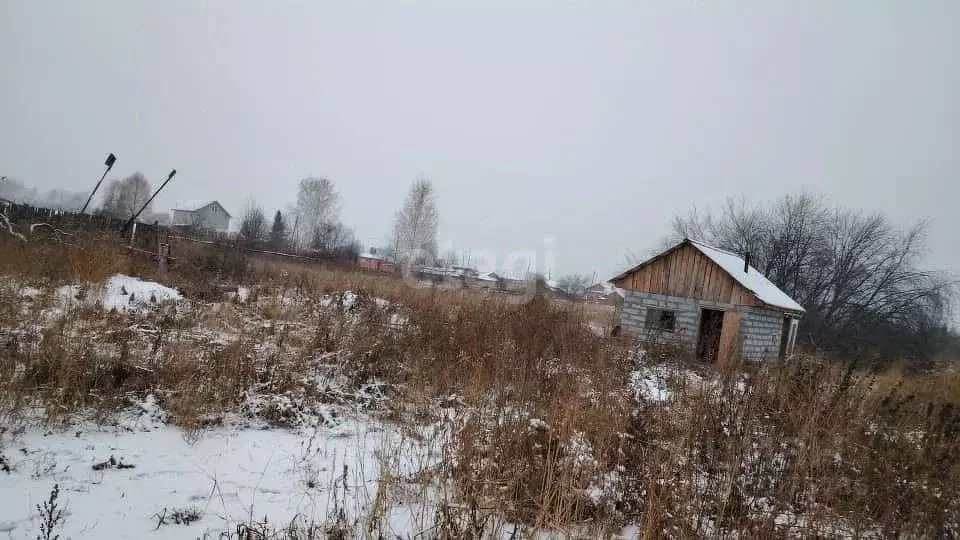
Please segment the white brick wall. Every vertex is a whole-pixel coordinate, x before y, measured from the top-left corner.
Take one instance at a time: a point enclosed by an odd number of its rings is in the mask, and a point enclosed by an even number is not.
[[[783,318],[781,313],[742,306],[638,292],[626,290],[621,313],[620,323],[623,331],[642,339],[655,339],[659,341],[677,341],[695,347],[698,336],[701,309],[717,309],[727,311],[738,311],[742,313],[740,328],[740,347],[742,358],[750,360],[774,360],[778,357]],[[645,321],[648,308],[676,311],[676,323],[674,332],[645,329]]]
[[[741,353],[743,358],[753,360],[776,360],[778,356],[784,315],[777,312],[755,309],[751,309],[744,312],[741,322]]]
[[[669,341],[678,341],[692,345],[696,343],[699,320],[699,308],[696,300],[644,293],[627,290],[625,294],[621,315],[621,326],[624,331],[643,339],[653,339]],[[673,332],[667,332],[659,330],[649,330],[645,327],[647,308],[663,309],[676,312],[676,324]]]

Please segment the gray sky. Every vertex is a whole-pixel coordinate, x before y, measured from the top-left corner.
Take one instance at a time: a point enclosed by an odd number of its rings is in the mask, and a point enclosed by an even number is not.
[[[117,153],[116,177],[142,170],[155,185],[175,166],[179,173],[154,207],[161,211],[184,199],[218,199],[235,215],[252,196],[271,212],[295,200],[298,179],[310,175],[331,177],[342,194],[343,219],[366,245],[388,237],[393,218],[411,181],[422,171],[438,190],[441,244],[492,252],[502,260],[513,249],[543,249],[549,236],[557,273],[579,271],[608,278],[624,266],[626,253],[646,253],[667,232],[672,214],[744,194],[760,201],[808,187],[846,205],[886,212],[904,223],[925,216],[932,220],[929,265],[950,270],[960,269],[960,56],[960,1],[691,2],[391,2],[71,2],[0,0],[0,172],[41,188],[89,189],[99,176],[106,153]]]

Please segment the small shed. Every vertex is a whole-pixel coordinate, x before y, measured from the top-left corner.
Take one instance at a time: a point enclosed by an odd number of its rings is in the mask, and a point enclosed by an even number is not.
[[[805,309],[749,264],[749,255],[745,259],[738,255],[694,240],[685,239],[678,244],[609,280],[623,292],[623,303],[619,316],[621,331],[646,340],[679,342],[690,347],[700,359],[710,362],[719,361],[724,362],[737,357],[747,360],[785,359],[793,352],[798,322]]]

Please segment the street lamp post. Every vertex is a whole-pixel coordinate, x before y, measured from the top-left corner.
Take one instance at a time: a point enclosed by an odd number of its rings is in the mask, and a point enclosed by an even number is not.
[[[105,177],[112,167],[116,160],[116,156],[111,152],[106,159],[105,163],[106,169],[101,178],[97,183],[80,211],[81,214],[86,213],[85,212],[95,193],[96,193]]]
[[[132,226],[137,218],[147,207],[162,189],[166,186],[176,173],[176,169],[173,169],[169,174],[167,178],[135,214],[133,214],[123,228],[124,232]]]

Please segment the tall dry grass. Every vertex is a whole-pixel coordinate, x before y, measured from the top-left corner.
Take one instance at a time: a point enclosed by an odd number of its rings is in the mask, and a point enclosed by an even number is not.
[[[879,536],[948,537],[960,535],[960,375],[948,369],[922,375],[893,370],[874,374],[803,355],[787,364],[732,367],[722,372],[688,363],[680,351],[648,347],[642,356],[629,340],[599,337],[588,328],[597,313],[539,298],[518,306],[494,294],[414,288],[391,276],[243,257],[231,251],[181,252],[164,281],[203,301],[135,316],[81,309],[57,314],[52,296],[23,301],[17,290],[23,280],[96,282],[119,270],[149,276],[154,270],[101,237],[62,247],[0,243],[0,270],[9,277],[0,287],[0,328],[4,343],[0,356],[0,409],[6,417],[25,417],[33,407],[50,422],[64,422],[75,412],[97,410],[104,418],[134,397],[152,392],[182,427],[194,432],[231,414],[249,414],[279,425],[294,425],[305,408],[354,399],[403,425],[438,428],[443,435],[441,460],[425,465],[415,478],[387,467],[380,485],[387,491],[414,481],[433,502],[437,537],[489,537],[504,520],[539,530],[562,529],[595,537],[638,522],[643,537],[836,537]],[[670,398],[660,401],[636,396],[629,374],[645,370],[665,374]],[[246,305],[222,300],[240,283],[254,288]],[[352,395],[322,382],[330,373],[348,382]],[[285,400],[250,402],[252,394],[285,396]],[[358,297],[327,296],[349,290]]]

